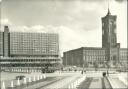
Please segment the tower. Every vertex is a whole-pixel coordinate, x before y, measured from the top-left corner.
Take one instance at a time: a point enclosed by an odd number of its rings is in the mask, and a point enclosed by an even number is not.
[[[9,34],[9,30],[8,26],[5,26],[4,29],[4,36],[3,34],[4,39],[3,42],[4,46],[3,49],[4,47],[3,54],[4,52],[4,57],[9,57],[9,52],[10,48],[9,44],[10,46]]]
[[[109,64],[109,67],[116,67],[116,66],[119,61],[119,51],[120,45],[121,44],[117,43],[117,39],[116,26],[116,22],[117,16],[115,15],[111,15],[109,8],[108,7],[108,12],[106,16],[102,18],[102,48],[106,48],[106,52],[107,64]]]
[[[102,18],[102,48],[115,48],[117,46],[117,42],[116,29],[116,20],[117,16],[115,15],[111,15],[110,11],[108,8],[108,12],[106,16]]]

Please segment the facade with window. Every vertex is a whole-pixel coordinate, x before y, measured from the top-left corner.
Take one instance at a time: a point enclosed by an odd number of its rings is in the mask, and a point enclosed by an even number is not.
[[[125,66],[127,69],[128,65],[128,49],[124,48],[121,48],[119,51],[119,55],[120,61],[119,61],[121,64],[121,66]]]
[[[65,66],[74,66],[83,67],[83,66],[91,68],[92,66],[92,68],[96,65],[100,66],[98,67],[103,67],[105,66],[106,56],[106,50],[101,48],[95,47],[82,47],[74,50],[72,50],[65,52],[64,51],[64,55],[63,60],[64,58],[63,62]]]
[[[59,45],[58,36],[57,34],[45,33],[28,33],[12,32],[14,33],[10,33],[10,56],[35,56],[39,57],[38,56],[46,57],[49,56],[58,57],[59,55],[58,56],[59,50]]]
[[[5,26],[4,31],[5,32],[0,32],[0,48],[1,68],[5,69],[4,68],[12,70],[16,68],[21,68],[22,70],[27,69],[31,70],[36,69],[41,70],[43,68],[44,70],[46,66],[50,68],[50,67],[56,69],[58,68],[58,65],[62,63],[61,60],[59,49],[59,35],[55,33],[34,33],[16,32],[9,32],[9,30],[8,26]]]

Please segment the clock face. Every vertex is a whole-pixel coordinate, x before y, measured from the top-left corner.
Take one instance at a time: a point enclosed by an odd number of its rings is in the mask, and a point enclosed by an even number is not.
[[[116,22],[114,21],[110,21],[110,26],[112,30],[112,32],[116,33],[116,28],[115,30]]]
[[[116,25],[116,21],[112,21],[112,20],[108,23],[111,25]]]

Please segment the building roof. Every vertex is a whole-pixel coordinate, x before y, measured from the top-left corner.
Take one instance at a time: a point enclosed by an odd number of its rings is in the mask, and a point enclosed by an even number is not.
[[[66,52],[77,51],[78,50],[82,50],[84,49],[87,50],[85,49],[90,50],[105,50],[107,48],[97,47],[79,47],[81,48],[74,49],[67,51]],[[65,52],[64,52],[64,53],[65,53]]]

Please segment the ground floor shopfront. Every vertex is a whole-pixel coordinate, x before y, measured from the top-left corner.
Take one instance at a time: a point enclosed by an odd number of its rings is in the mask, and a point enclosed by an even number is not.
[[[47,57],[43,58],[39,57],[41,58],[31,57],[6,57],[8,58],[3,57],[0,61],[1,61],[0,66],[1,66],[1,70],[13,72],[39,72],[51,70],[51,71],[54,70],[59,70],[61,67],[62,63],[60,58],[54,57]]]

